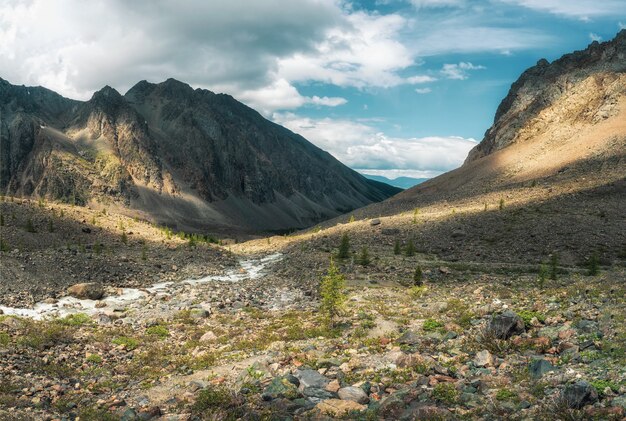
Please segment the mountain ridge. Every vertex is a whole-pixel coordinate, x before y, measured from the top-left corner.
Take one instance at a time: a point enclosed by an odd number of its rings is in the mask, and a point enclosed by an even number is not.
[[[0,188],[5,193],[44,197],[98,206],[107,201],[124,211],[181,229],[215,229],[247,231],[280,230],[304,227],[398,193],[399,189],[366,179],[302,137],[264,118],[258,113],[230,96],[192,87],[173,78],[157,84],[141,80],[124,95],[107,85],[83,102],[67,99],[45,88],[17,86],[1,80],[0,110],[5,116],[1,131],[3,147]]]

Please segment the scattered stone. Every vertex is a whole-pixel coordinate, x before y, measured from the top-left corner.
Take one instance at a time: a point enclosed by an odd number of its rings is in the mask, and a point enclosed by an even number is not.
[[[308,369],[303,370],[296,370],[295,377],[299,380],[300,384],[299,387],[301,391],[307,388],[313,388],[324,389],[330,382],[330,380],[322,375],[318,372],[314,370]]]
[[[339,389],[338,395],[341,400],[347,400],[356,402],[360,404],[365,404],[369,402],[369,398],[363,389],[359,387],[350,386]]]
[[[476,366],[479,367],[489,367],[493,365],[494,356],[487,350],[483,350],[479,352],[478,352],[475,357],[473,361]]]
[[[553,371],[555,368],[550,362],[542,358],[538,358],[531,361],[529,365],[529,372],[533,378],[539,378],[551,371]]]
[[[102,287],[95,283],[80,283],[72,286],[68,288],[67,293],[71,296],[80,299],[86,299],[97,300],[101,299],[104,295],[104,291]]]
[[[270,383],[264,390],[262,394],[262,398],[267,401],[279,398],[295,399],[301,395],[298,392],[297,387],[286,378],[282,377],[278,377],[273,379]]]
[[[420,339],[419,335],[412,331],[407,331],[399,337],[396,342],[400,344],[413,345],[419,344],[420,340]]]
[[[376,226],[381,224],[381,223],[380,219],[376,218],[377,219],[373,219],[370,221],[370,225],[372,226]]]

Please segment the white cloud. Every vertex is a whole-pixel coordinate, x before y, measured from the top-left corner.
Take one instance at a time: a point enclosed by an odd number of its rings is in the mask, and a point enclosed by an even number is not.
[[[322,97],[316,96],[310,97],[302,96],[294,86],[284,79],[278,79],[270,85],[254,90],[242,91],[237,97],[258,111],[267,116],[278,110],[292,110],[308,104],[322,106],[336,107],[347,103],[346,98],[334,97]]]
[[[469,62],[461,62],[457,64],[444,64],[442,68],[441,72],[445,77],[449,79],[464,80],[468,78],[468,71],[473,70],[481,70],[486,68],[480,65],[474,65]]]
[[[590,32],[589,34],[589,38],[593,41],[598,41],[598,42],[602,41],[602,37],[596,33]]]
[[[391,169],[413,171],[428,171],[433,174],[447,171],[461,165],[470,149],[476,145],[476,140],[453,136],[446,137],[396,138],[387,136],[370,125],[345,119],[314,119],[289,113],[281,113],[273,115],[273,120],[300,134],[321,148],[329,152],[346,165],[364,170],[387,170]]]
[[[416,93],[421,94],[426,94],[432,92],[432,89],[430,88],[416,88],[415,91]]]
[[[418,8],[440,8],[453,7],[457,7],[461,6],[465,4],[465,0],[410,0],[411,4]]]
[[[538,11],[584,20],[605,16],[612,16],[626,13],[626,3],[622,0],[527,0],[499,0],[502,2],[518,5]]]
[[[409,84],[420,84],[433,82],[437,81],[437,79],[433,77],[424,75],[418,75],[420,76],[415,76],[407,78],[406,81]]]
[[[626,29],[626,24],[625,24],[620,21],[618,24],[618,26],[620,30],[625,29]]]

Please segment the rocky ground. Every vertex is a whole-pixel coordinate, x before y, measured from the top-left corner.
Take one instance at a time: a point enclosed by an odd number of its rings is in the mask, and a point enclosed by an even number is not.
[[[544,267],[546,278],[540,282],[536,264],[447,261],[422,251],[408,257],[404,239],[396,255],[394,234],[386,241],[370,246],[370,264],[358,264],[364,241],[358,236],[351,237],[351,258],[335,259],[346,279],[346,301],[333,326],[318,312],[318,285],[339,245],[337,235],[323,231],[289,237],[276,237],[223,247],[201,244],[196,248],[175,237],[150,247],[174,251],[173,259],[197,253],[198,273],[190,270],[183,275],[195,279],[205,275],[229,275],[237,279],[210,278],[202,282],[175,282],[151,289],[156,280],[177,280],[167,273],[154,272],[138,285],[143,294],[127,302],[114,301],[123,290],[91,284],[105,293],[92,309],[75,304],[57,318],[39,319],[0,315],[0,419],[48,420],[225,419],[565,419],[624,419],[626,403],[626,271],[619,264],[600,266],[598,274],[588,275],[589,268],[559,264]],[[134,232],[156,239],[165,236],[141,222],[135,222]],[[23,252],[2,252],[3,269],[7,267],[6,257],[19,253],[54,253],[24,247]],[[424,286],[414,286],[415,267],[422,268]],[[58,288],[46,300],[52,307],[65,290]],[[374,223],[356,222],[363,230],[383,229]],[[129,267],[144,262],[140,254],[129,257]],[[123,253],[141,252],[143,247],[130,245]],[[4,299],[4,303],[23,304],[23,300]],[[153,251],[149,263],[162,251]],[[258,258],[271,255],[263,264]]]

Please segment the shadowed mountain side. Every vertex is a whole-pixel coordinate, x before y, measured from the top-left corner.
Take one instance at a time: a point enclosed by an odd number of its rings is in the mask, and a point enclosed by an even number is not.
[[[250,233],[264,231],[281,231],[310,226],[323,220],[389,197],[401,189],[367,179],[344,165],[300,136],[265,119],[258,113],[229,96],[191,87],[170,78],[159,85],[141,81],[124,96],[108,86],[95,93],[89,101],[83,102],[68,100],[43,88],[16,87],[0,79],[0,127],[1,159],[0,190],[5,194],[29,197],[43,197],[83,205],[90,204],[95,207],[110,207],[128,215],[138,215],[169,226],[190,231]]]

